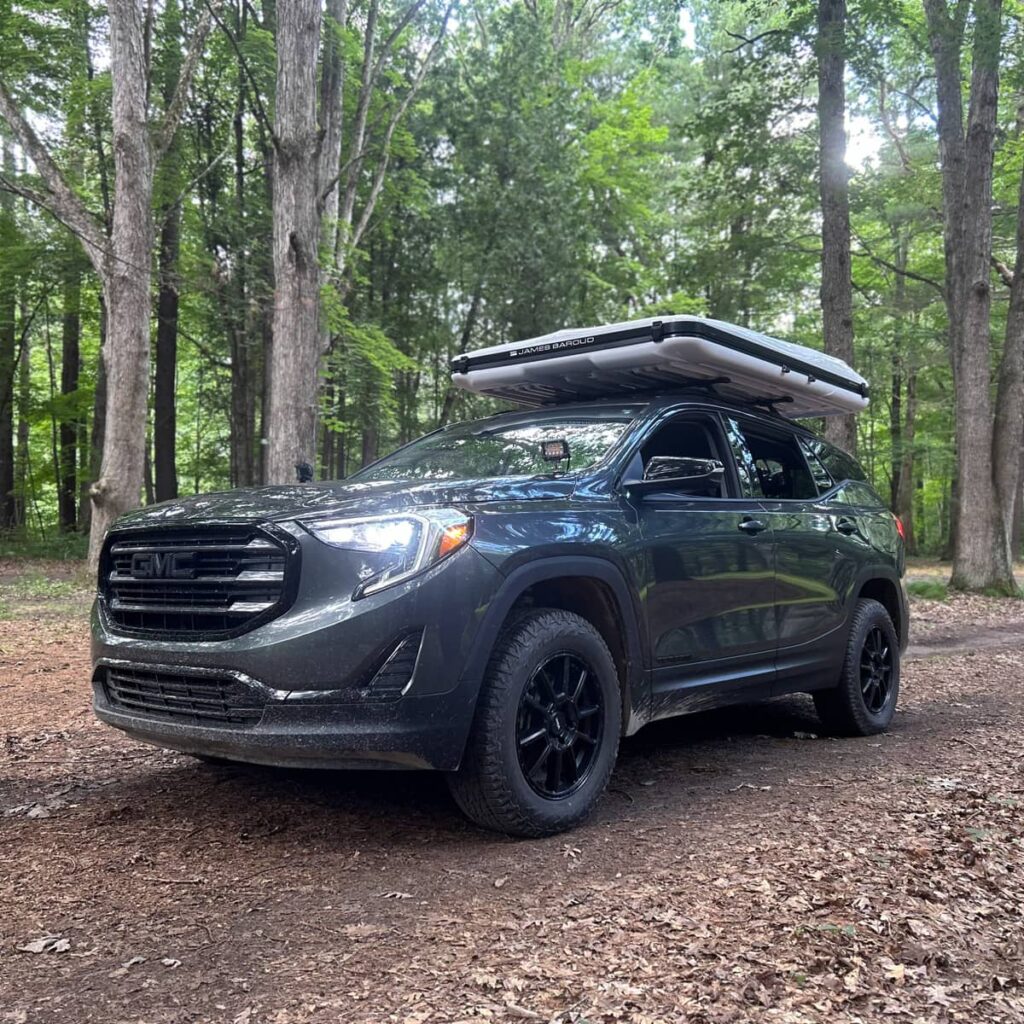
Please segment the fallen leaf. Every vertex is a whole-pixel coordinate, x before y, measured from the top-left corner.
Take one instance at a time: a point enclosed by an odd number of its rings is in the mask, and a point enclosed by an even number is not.
[[[48,952],[55,952],[59,953],[69,951],[71,947],[70,941],[58,936],[48,935],[17,947],[19,951],[36,954]]]

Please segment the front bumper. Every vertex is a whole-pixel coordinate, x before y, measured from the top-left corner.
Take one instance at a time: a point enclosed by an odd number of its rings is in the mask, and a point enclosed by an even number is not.
[[[170,749],[243,762],[288,767],[341,768],[431,768],[453,771],[459,765],[475,703],[476,689],[468,679],[445,695],[406,696],[392,702],[332,703],[329,694],[326,700],[313,702],[293,698],[290,693],[276,693],[264,706],[260,719],[250,726],[206,725],[137,713],[111,702],[102,678],[109,663],[101,660],[93,677],[94,709],[98,718],[139,740]]]
[[[98,604],[93,613],[94,710],[100,719],[138,739],[171,749],[247,762],[294,767],[389,767],[457,769],[472,722],[480,680],[466,670],[480,638],[481,624],[503,577],[470,545],[418,577],[354,602],[339,584],[340,554],[296,528],[294,536],[304,548],[298,591],[291,607],[282,615],[240,636],[214,641],[145,639],[116,633]],[[227,678],[249,707],[262,709],[245,722],[209,721],[188,713],[152,711],[160,698],[161,673],[172,679],[163,692],[182,692],[189,679]],[[158,688],[145,706],[133,706],[107,685],[108,671],[119,670],[152,673]],[[404,676],[381,692],[374,688],[392,654],[408,637],[414,640]]]

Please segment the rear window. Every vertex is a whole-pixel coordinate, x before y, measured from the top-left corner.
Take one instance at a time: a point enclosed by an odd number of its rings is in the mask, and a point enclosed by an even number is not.
[[[834,500],[845,504],[869,507],[884,507],[885,503],[868,481],[866,473],[854,458],[841,450],[817,438],[800,437],[799,440],[820,495],[830,491],[839,484],[845,485],[835,490]]]
[[[848,480],[867,482],[868,478],[866,473],[857,461],[845,452],[818,438],[808,437],[801,439],[810,456],[814,457],[824,468],[831,478],[833,484]]]
[[[838,488],[834,496],[836,501],[846,504],[869,508],[885,507],[885,503],[872,486],[866,482],[856,481],[849,481]]]

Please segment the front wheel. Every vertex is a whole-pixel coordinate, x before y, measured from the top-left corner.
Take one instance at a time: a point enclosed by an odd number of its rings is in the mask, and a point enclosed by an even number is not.
[[[463,812],[479,825],[511,835],[533,837],[553,834],[576,825],[589,814],[606,785],[615,762],[621,728],[621,696],[615,664],[602,637],[589,622],[576,614],[559,610],[535,610],[515,620],[500,637],[488,665],[471,734],[460,770],[448,777],[452,795]]]
[[[848,736],[867,736],[883,732],[889,727],[895,711],[900,685],[900,653],[898,636],[887,610],[877,601],[862,598],[857,604],[852,617],[846,652],[838,687],[815,692],[814,699],[821,723],[833,734]]]

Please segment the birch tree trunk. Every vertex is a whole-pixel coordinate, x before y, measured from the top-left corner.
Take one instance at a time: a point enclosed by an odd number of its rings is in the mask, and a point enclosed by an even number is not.
[[[275,286],[273,331],[268,378],[269,398],[268,405],[266,483],[279,484],[295,482],[297,463],[314,461],[320,350],[318,325],[320,224],[317,199],[320,135],[317,114],[316,73],[320,38],[321,0],[292,0],[277,9],[277,80],[274,139],[273,247]]]
[[[849,177],[846,165],[845,92],[845,36],[846,0],[822,0],[818,5],[817,57],[818,61],[818,117],[820,137],[819,162],[822,227],[821,295],[825,352],[852,364],[854,344],[850,252]],[[851,452],[856,448],[856,425],[854,415],[827,418],[824,433],[828,440]]]

